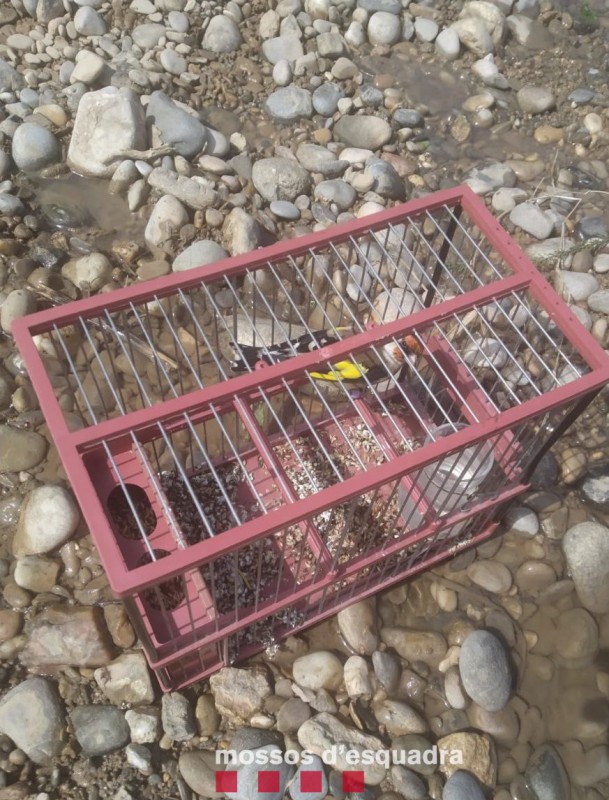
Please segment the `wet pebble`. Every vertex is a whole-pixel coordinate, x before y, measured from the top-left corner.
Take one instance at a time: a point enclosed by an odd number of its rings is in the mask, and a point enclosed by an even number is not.
[[[360,656],[352,656],[344,663],[344,678],[345,688],[349,697],[352,699],[364,698],[369,699],[372,694],[372,688],[368,673],[368,665],[365,659]]]
[[[536,749],[530,758],[524,774],[526,784],[534,794],[536,800],[568,800],[572,796],[569,779],[563,763],[555,748],[550,744],[544,744]]]
[[[521,592],[528,594],[537,594],[552,585],[556,580],[556,572],[550,564],[536,560],[529,560],[522,563],[518,568],[515,575],[515,582]]]
[[[45,592],[50,592],[56,584],[61,567],[59,562],[55,560],[43,558],[39,556],[25,556],[17,560],[13,576],[15,583],[22,588],[28,591],[36,593]]]
[[[327,651],[318,651],[296,659],[293,665],[293,679],[301,687],[315,691],[323,688],[331,690],[338,688],[343,678],[343,667],[341,662],[334,654]]]
[[[577,669],[588,666],[593,660],[597,653],[599,646],[599,633],[597,624],[589,612],[581,608],[574,608],[563,612],[556,621],[556,648],[561,665],[571,669]]]
[[[523,538],[533,538],[539,531],[539,520],[536,513],[525,506],[514,505],[507,510],[503,523],[506,532],[512,533]]]
[[[362,655],[370,655],[376,650],[379,641],[376,626],[375,600],[365,600],[354,604],[339,612],[337,616],[337,622],[339,630],[345,641],[352,650]]]
[[[10,333],[14,322],[20,318],[34,312],[37,307],[35,296],[30,291],[23,289],[15,289],[8,294],[0,307],[0,326],[5,333]]]
[[[602,468],[590,472],[585,478],[580,487],[580,493],[585,503],[596,509],[605,512],[609,511],[609,470]]]
[[[508,568],[503,564],[497,561],[487,560],[478,560],[468,567],[467,574],[471,581],[475,584],[487,590],[496,594],[504,594],[508,592],[512,584],[512,577]]]
[[[75,531],[80,519],[80,514],[71,494],[64,487],[48,485],[36,488],[28,494],[22,506],[17,530],[12,544],[13,554],[19,557],[47,553],[61,546]]]
[[[488,631],[478,630],[470,634],[462,644],[459,659],[459,671],[463,686],[468,695],[479,705],[487,711],[498,711],[506,705],[510,696],[512,680],[507,657],[504,647],[498,638]]]
[[[376,704],[373,708],[374,713],[378,722],[383,725],[390,736],[401,736],[407,734],[422,734],[427,732],[428,726],[423,717],[419,714],[410,706],[400,701],[394,700],[385,700]]]
[[[570,574],[574,582],[579,599],[583,606],[590,611],[600,613],[609,613],[609,528],[596,522],[586,521],[570,527],[565,534],[563,540],[563,550]]]
[[[444,787],[442,795],[442,800],[484,800],[484,794],[479,784],[471,774],[464,771],[458,771],[450,777]]]

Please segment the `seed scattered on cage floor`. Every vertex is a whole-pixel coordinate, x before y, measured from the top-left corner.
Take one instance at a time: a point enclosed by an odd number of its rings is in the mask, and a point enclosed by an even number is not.
[[[192,545],[208,537],[209,532],[197,505],[201,508],[213,535],[219,534],[238,524],[233,514],[218,482],[212,472],[206,468],[198,468],[189,477],[189,488],[178,471],[165,472],[160,475],[161,486],[166,496],[180,530],[187,544]],[[239,517],[243,516],[243,510],[238,503],[238,486],[244,480],[241,468],[237,465],[223,465],[214,468],[232,506]]]

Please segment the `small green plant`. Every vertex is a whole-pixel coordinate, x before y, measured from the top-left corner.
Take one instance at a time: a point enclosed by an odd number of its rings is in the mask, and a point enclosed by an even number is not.
[[[583,22],[590,26],[596,26],[598,19],[597,15],[595,11],[591,6],[589,0],[581,0],[580,9],[580,17]]]

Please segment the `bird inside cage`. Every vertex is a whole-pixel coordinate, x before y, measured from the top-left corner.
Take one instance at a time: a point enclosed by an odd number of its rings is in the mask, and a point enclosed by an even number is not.
[[[400,341],[394,340],[378,347],[338,361],[323,369],[313,370],[308,374],[317,382],[329,388],[338,384],[356,387],[365,387],[385,381],[391,381],[393,376],[424,352],[423,344],[414,336],[408,335]],[[231,343],[236,357],[230,361],[231,370],[237,375],[253,370],[257,363],[275,364],[287,360],[296,355],[314,351],[342,340],[344,336],[356,332],[352,327],[337,327],[334,332],[327,329],[315,331],[265,347],[259,347],[237,342]]]

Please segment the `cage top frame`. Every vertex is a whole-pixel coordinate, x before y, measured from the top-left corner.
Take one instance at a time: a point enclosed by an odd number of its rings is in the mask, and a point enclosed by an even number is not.
[[[211,404],[226,403],[302,373],[397,336],[405,336],[437,320],[480,303],[497,300],[523,287],[538,301],[591,369],[588,374],[522,406],[501,413],[500,418],[484,420],[475,427],[478,440],[539,414],[548,408],[599,390],[609,381],[609,356],[593,338],[470,188],[462,186],[436,193],[348,223],[194,269],[185,274],[174,274],[56,307],[16,320],[12,332],[25,362],[40,405],[77,498],[95,534],[95,541],[106,566],[113,590],[122,595],[150,586],[158,577],[154,562],[123,573],[114,569],[123,560],[93,482],[83,464],[83,454],[102,443],[171,420],[184,413],[199,413]],[[388,323],[382,324],[327,346],[199,390],[75,431],[70,431],[33,337],[98,312],[101,306],[111,312],[127,308],[130,304],[170,295],[225,276],[235,276],[286,256],[296,257],[330,242],[338,244],[352,235],[361,235],[447,205],[461,207],[509,267],[511,275]],[[245,540],[254,540],[333,505],[396,478],[408,469],[421,467],[446,453],[447,445],[444,439],[375,468],[374,481],[366,472],[354,476],[345,484],[325,490],[322,503],[316,494],[274,512],[272,521],[267,517],[253,519],[239,529],[175,552],[163,560],[163,576],[171,577],[230,550]],[[472,442],[472,431],[458,431],[450,437],[450,450]]]

